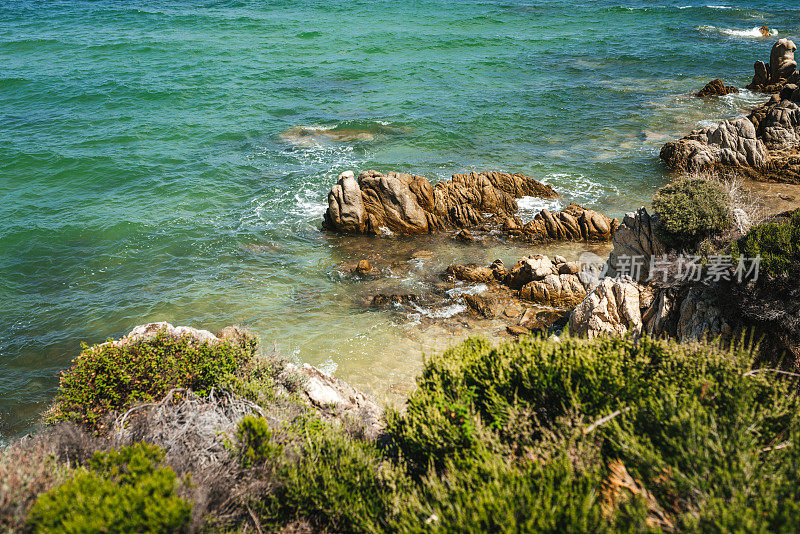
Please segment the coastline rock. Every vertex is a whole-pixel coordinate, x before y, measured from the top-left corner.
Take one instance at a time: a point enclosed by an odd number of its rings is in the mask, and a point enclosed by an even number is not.
[[[391,172],[387,175],[372,170],[361,172],[357,181],[351,171],[342,173],[328,195],[328,209],[325,214],[323,228],[348,233],[364,233],[374,235],[389,233],[408,235],[431,233],[445,228],[464,228],[478,226],[486,221],[485,214],[507,217],[519,211],[515,199],[524,196],[536,196],[542,198],[557,198],[557,194],[552,188],[522,174],[489,172],[485,173],[454,174],[451,180],[432,186],[426,178],[413,174]]]
[[[729,94],[734,94],[739,93],[739,89],[733,86],[726,86],[722,79],[714,79],[703,87],[695,96],[699,97],[716,96],[723,96]]]
[[[619,221],[574,203],[570,204],[560,212],[552,213],[545,208],[524,226],[518,217],[509,217],[504,221],[502,229],[505,233],[523,236],[526,240],[534,242],[553,241],[609,241],[619,225]]]
[[[463,297],[468,307],[484,318],[495,318],[500,312],[501,304],[497,298],[489,295],[482,295],[464,294]]]
[[[517,262],[511,269],[506,269],[500,260],[496,260],[488,267],[482,267],[475,264],[459,265],[452,265],[447,268],[447,273],[457,279],[463,281],[499,284],[512,290],[516,290],[520,299],[555,308],[570,309],[580,303],[586,295],[588,287],[583,281],[580,272],[570,272],[581,268],[576,262],[554,263],[548,256],[536,255],[526,257]],[[471,304],[467,298],[469,306],[476,308],[478,304]],[[493,316],[499,314],[496,309]]]
[[[754,76],[747,89],[758,92],[767,93],[778,93],[787,82],[796,82],[800,77],[797,71],[797,64],[794,57],[794,53],[797,47],[791,40],[784,38],[777,41],[771,49],[769,64],[758,60],[754,65]]]
[[[136,326],[126,335],[119,339],[108,342],[118,346],[120,346],[130,343],[152,339],[160,332],[164,332],[168,336],[176,338],[186,336],[192,339],[193,342],[200,343],[218,343],[221,339],[209,331],[186,326],[174,326],[170,323],[166,322],[155,322]],[[230,329],[234,327],[228,327],[220,332],[224,339],[229,339],[234,335]]]
[[[287,364],[287,370],[298,374],[305,378],[302,388],[301,397],[317,411],[324,420],[341,420],[345,418],[357,423],[363,427],[364,436],[368,439],[373,439],[379,435],[383,428],[383,410],[374,400],[342,380],[332,376],[306,363],[299,367],[293,364]]]
[[[719,336],[726,336],[731,334],[732,328],[725,320],[719,308],[715,305],[713,296],[704,287],[692,287],[680,305],[676,337],[681,342],[710,340]]]
[[[606,264],[606,275],[613,278],[623,274],[627,275],[637,282],[643,282],[648,279],[651,258],[663,256],[666,252],[666,248],[657,235],[655,230],[658,224],[658,214],[650,215],[644,206],[635,212],[627,213],[623,219],[623,223],[616,231],[612,240],[613,248]],[[632,258],[641,258],[641,267],[638,271],[632,268]]]
[[[770,64],[756,63],[756,75],[748,90],[776,93],[766,103],[752,110],[747,117],[723,121],[717,125],[696,130],[682,139],[664,144],[659,157],[672,169],[679,172],[695,172],[718,169],[734,169],[755,180],[779,182],[800,183],[800,103],[800,77],[794,57],[795,43],[786,39],[781,39],[773,46]]]
[[[569,319],[569,329],[572,334],[592,338],[602,334],[621,335],[631,332],[638,336],[643,330],[642,309],[643,295],[647,294],[647,288],[631,280],[618,278],[604,278],[596,288],[589,293],[583,301],[573,311]]]

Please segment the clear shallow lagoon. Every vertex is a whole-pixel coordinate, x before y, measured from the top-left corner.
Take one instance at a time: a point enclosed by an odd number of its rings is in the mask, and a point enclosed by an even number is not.
[[[383,284],[412,291],[424,277],[454,261],[511,260],[538,249],[459,247],[439,238],[416,243],[388,238],[341,238],[318,231],[328,189],[342,170],[398,170],[424,174],[433,180],[469,170],[504,170],[525,173],[555,186],[565,197],[617,216],[644,203],[667,178],[656,156],[662,144],[705,122],[736,115],[764,98],[747,93],[704,102],[687,96],[717,76],[740,87],[749,82],[754,59],[768,59],[773,39],[757,39],[751,29],[766,24],[790,39],[800,35],[800,7],[789,1],[662,2],[572,1],[204,1],[17,1],[0,3],[0,436],[26,431],[52,397],[60,372],[78,352],[80,341],[98,342],[145,322],[163,320],[215,330],[235,322],[259,332],[265,345],[325,368],[384,399],[403,393],[420,365],[422,353],[440,349],[450,341],[447,331],[427,331],[390,313],[364,310],[360,286],[335,275],[338,264],[389,249],[403,267]],[[406,262],[418,246],[436,251],[433,259],[412,263]]]

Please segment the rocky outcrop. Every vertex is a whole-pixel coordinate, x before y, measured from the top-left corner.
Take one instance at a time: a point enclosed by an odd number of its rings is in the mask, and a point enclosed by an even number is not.
[[[752,91],[767,93],[778,93],[786,83],[797,83],[800,79],[800,75],[797,71],[797,64],[794,57],[796,46],[792,41],[784,38],[779,40],[773,45],[770,56],[770,62],[766,64],[762,61],[757,61],[754,65],[754,76],[747,88]]]
[[[728,94],[734,94],[739,93],[739,89],[733,86],[726,86],[722,79],[714,79],[703,87],[696,95],[697,97],[720,96],[724,96]]]
[[[446,228],[467,228],[483,224],[489,216],[510,216],[519,211],[515,199],[525,196],[534,196],[542,198],[557,198],[557,194],[552,188],[522,174],[488,172],[484,173],[454,174],[451,180],[432,186],[426,178],[417,175],[391,172],[386,175],[373,170],[360,173],[357,180],[351,171],[343,172],[330,192],[328,199],[329,206],[324,219],[323,228],[348,233],[380,234],[387,233],[409,235],[429,233]]]
[[[733,120],[726,120],[715,126],[696,130],[689,135],[677,141],[668,143],[661,149],[660,158],[672,169],[681,172],[692,172],[717,169],[733,170],[757,180],[779,182],[800,183],[800,91],[796,84],[785,84],[779,94],[773,95],[769,101],[753,110],[748,116]]]
[[[301,375],[304,379],[300,394],[302,399],[314,408],[324,420],[340,420],[347,419],[350,423],[354,422],[362,426],[364,435],[369,439],[374,439],[383,430],[383,409],[371,398],[342,380],[332,376],[308,364],[304,364],[299,367],[289,363],[286,370]]]
[[[651,216],[643,206],[635,212],[631,212],[625,215],[622,225],[617,229],[612,240],[613,248],[606,265],[606,275],[610,277],[625,275],[637,282],[644,282],[648,280],[650,269],[651,258],[663,256],[666,252],[666,248],[656,233],[656,228],[658,224],[658,214]]]
[[[571,203],[560,212],[552,213],[545,209],[535,216],[533,220],[524,225],[518,217],[507,217],[503,223],[502,228],[503,232],[512,235],[519,235],[532,242],[557,241],[610,241],[620,222],[593,210]]]
[[[590,292],[582,302],[573,310],[569,320],[569,329],[571,334],[579,336],[592,338],[602,334],[615,335],[623,335],[630,332],[636,335],[641,334],[643,330],[642,312],[652,305],[652,293],[647,287],[630,280],[621,278],[604,278],[596,288]]]
[[[554,262],[547,256],[537,255],[524,258],[515,264],[511,269],[507,269],[499,259],[486,268],[475,264],[449,266],[447,273],[458,280],[502,285],[513,291],[520,299],[540,305],[560,309],[570,309],[580,303],[586,295],[590,281],[580,276],[580,266],[575,262],[567,262],[563,257],[557,257]],[[473,309],[478,307],[468,302]]]

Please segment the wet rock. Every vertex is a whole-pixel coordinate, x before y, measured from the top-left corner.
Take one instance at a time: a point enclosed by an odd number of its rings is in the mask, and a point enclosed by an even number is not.
[[[718,96],[723,96],[729,94],[734,94],[739,93],[739,89],[732,86],[725,86],[724,82],[720,79],[715,79],[710,82],[696,94],[697,97]]]
[[[464,294],[464,299],[469,308],[485,318],[493,318],[498,315],[501,307],[497,297],[486,295],[480,295]]]
[[[423,176],[391,172],[387,175],[371,170],[360,173],[357,182],[351,171],[343,172],[329,194],[328,205],[323,224],[325,229],[349,233],[363,233],[375,235],[390,233],[405,235],[424,234],[448,228],[464,228],[480,226],[485,222],[484,213],[507,216],[519,211],[515,199],[524,196],[536,196],[544,198],[557,198],[557,194],[552,188],[521,174],[497,173],[493,172],[483,173],[454,174],[449,181],[437,183],[435,187]]]
[[[470,231],[466,229],[463,229],[457,233],[455,237],[457,240],[466,243],[471,243],[475,241],[475,239]]]
[[[513,289],[519,289],[533,281],[542,279],[546,276],[557,272],[552,262],[547,256],[539,255],[525,257],[516,264],[507,274],[504,281],[506,285]]]
[[[479,282],[488,283],[495,280],[494,272],[491,268],[471,263],[466,265],[452,265],[447,268],[447,273],[459,280],[471,282]]]
[[[560,328],[564,326],[567,322],[570,312],[563,310],[549,310],[543,309],[527,308],[524,313],[519,322],[520,326],[524,326],[530,330],[540,330],[544,331],[552,327]]]
[[[523,310],[520,306],[516,304],[511,304],[513,305],[508,306],[504,309],[503,314],[508,318],[513,319],[517,319],[523,315]]]
[[[368,260],[363,259],[358,262],[356,267],[354,268],[352,272],[363,275],[370,273],[372,271],[372,267]]]
[[[493,273],[494,278],[498,281],[503,281],[508,275],[508,271],[501,259],[496,259],[489,267]]]
[[[396,305],[402,305],[407,306],[413,303],[417,303],[419,300],[419,296],[412,294],[378,294],[371,298],[370,304],[372,307],[381,308]]]

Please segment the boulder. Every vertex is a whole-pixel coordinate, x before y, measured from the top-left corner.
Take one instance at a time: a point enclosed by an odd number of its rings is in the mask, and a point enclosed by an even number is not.
[[[705,287],[697,286],[690,289],[687,295],[680,304],[676,335],[677,339],[682,342],[710,340],[720,336],[730,336],[732,329],[723,316],[712,295]]]
[[[633,212],[627,213],[623,219],[623,223],[616,231],[612,240],[613,248],[606,264],[606,275],[610,277],[627,276],[638,282],[644,282],[648,279],[651,258],[663,256],[666,252],[666,247],[657,235],[658,215],[649,215],[645,207]],[[634,267],[639,264],[639,268]]]
[[[575,203],[571,203],[560,212],[552,213],[544,208],[533,220],[524,225],[517,219],[506,220],[502,229],[507,233],[519,233],[529,241],[537,242],[552,241],[609,241],[619,224],[617,220],[605,216],[593,210],[581,206]]]
[[[552,188],[522,174],[498,173],[494,172],[482,173],[454,174],[451,180],[432,186],[426,178],[413,174],[391,172],[385,175],[376,170],[360,172],[357,182],[352,171],[342,173],[328,195],[328,208],[324,217],[323,228],[346,233],[363,233],[375,235],[390,233],[405,235],[424,234],[447,228],[463,228],[479,226],[485,222],[485,214],[507,217],[519,211],[515,199],[524,196],[536,196],[544,198],[557,198],[557,194]]]
[[[794,55],[797,46],[790,40],[784,38],[777,41],[771,49],[769,64],[759,60],[754,65],[754,76],[747,89],[758,92],[769,93],[778,93],[787,82],[797,81],[800,77],[797,71],[797,65]]]
[[[494,271],[489,267],[479,266],[473,263],[463,265],[452,265],[447,268],[447,273],[459,280],[471,282],[480,282],[487,283],[495,280]]]
[[[118,340],[109,342],[116,345],[123,345],[135,342],[148,340],[152,339],[161,332],[168,336],[176,338],[185,336],[197,343],[217,343],[221,340],[208,330],[198,329],[186,326],[174,326],[167,322],[156,322],[135,326],[129,333]],[[227,339],[231,335],[228,330],[223,330]]]
[[[489,295],[482,295],[464,294],[463,297],[468,307],[484,318],[495,318],[500,312],[501,304],[497,298]]]
[[[642,313],[642,296],[648,291],[645,287],[633,281],[626,279],[608,277],[603,279],[597,287],[588,294],[585,298],[573,311],[569,319],[570,334],[592,338],[602,334],[621,335],[630,332],[636,335],[640,334],[643,328]]]
[[[572,308],[581,303],[586,295],[586,290],[577,275],[569,274],[549,274],[540,280],[535,280],[527,284],[520,289],[520,298],[539,304],[556,308]]]
[[[696,95],[697,97],[718,96],[723,96],[729,94],[734,94],[739,93],[739,89],[732,86],[726,86],[722,79],[714,79],[703,87]]]
[[[302,385],[301,398],[315,409],[323,419],[342,422],[346,419],[361,426],[365,437],[369,439],[375,439],[383,429],[383,410],[373,399],[345,382],[322,371],[308,364],[304,364],[299,367],[289,363],[287,367],[287,371],[299,374],[305,379]]]

